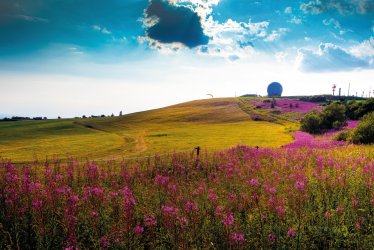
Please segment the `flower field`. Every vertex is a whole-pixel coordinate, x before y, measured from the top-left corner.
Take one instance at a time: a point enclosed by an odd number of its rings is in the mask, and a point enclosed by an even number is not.
[[[0,170],[1,181],[0,186],[0,248],[77,249],[138,249],[201,248],[220,249],[224,248],[241,249],[297,248],[301,249],[342,248],[372,249],[374,240],[374,194],[372,186],[374,181],[374,153],[371,147],[361,147],[353,146],[323,149],[299,147],[272,149],[238,146],[226,151],[203,154],[200,159],[185,153],[128,162],[80,163],[73,161],[65,163],[38,163],[21,166],[15,166],[8,162],[2,162]]]
[[[319,111],[322,107],[315,103],[302,101],[298,100],[284,99],[277,99],[275,104],[275,108],[278,108],[281,113],[293,112],[302,113],[306,113],[310,112],[315,109]],[[271,101],[267,102],[255,101],[253,100],[249,102],[257,107],[264,109],[271,109]]]

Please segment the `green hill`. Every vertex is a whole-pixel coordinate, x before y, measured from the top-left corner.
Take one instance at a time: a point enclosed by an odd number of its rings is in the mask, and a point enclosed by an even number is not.
[[[30,121],[0,122],[0,157],[17,161],[26,161],[56,157],[60,159],[72,157],[76,158],[105,159],[140,156],[184,150],[191,150],[197,146],[210,150],[227,148],[241,143],[254,146],[270,146],[277,147],[292,141],[290,130],[296,127],[295,123],[282,119],[271,122],[263,121],[252,121],[251,116],[251,107],[247,105],[243,98],[221,98],[215,99],[193,101],[158,109],[135,113],[120,117],[116,117]]]

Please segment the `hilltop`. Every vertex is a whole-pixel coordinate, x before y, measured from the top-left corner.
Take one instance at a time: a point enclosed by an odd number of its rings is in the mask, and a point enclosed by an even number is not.
[[[185,150],[190,151],[197,146],[210,150],[222,149],[241,144],[264,147],[279,147],[293,140],[291,131],[297,129],[297,124],[288,115],[273,113],[266,110],[257,110],[255,106],[250,103],[251,98],[218,98],[193,101],[158,109],[135,113],[119,117],[113,117],[78,119],[60,119],[56,120],[4,122],[0,124],[0,157],[11,159],[15,161],[23,161],[56,157],[60,159],[70,157],[98,159],[107,159],[125,157],[130,157]]]

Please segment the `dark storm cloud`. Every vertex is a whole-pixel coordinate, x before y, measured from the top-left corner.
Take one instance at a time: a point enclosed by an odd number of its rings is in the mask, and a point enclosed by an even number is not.
[[[153,39],[159,42],[168,44],[173,43],[180,43],[190,48],[196,47],[200,45],[206,45],[209,41],[209,37],[204,34],[201,22],[201,19],[194,11],[187,7],[181,6],[176,6],[162,0],[151,0],[150,4],[145,11],[146,19],[156,20],[155,24],[147,28],[146,32],[149,38]]]
[[[319,14],[330,11],[338,11],[339,13],[344,15],[357,13],[359,14],[374,13],[374,0],[316,0],[314,1],[310,1],[301,5],[300,8],[304,13]]]

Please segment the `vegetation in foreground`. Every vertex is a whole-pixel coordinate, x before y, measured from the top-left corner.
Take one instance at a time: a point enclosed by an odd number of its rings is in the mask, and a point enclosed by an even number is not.
[[[374,154],[372,147],[352,146],[315,149],[303,147],[273,149],[238,146],[229,150],[205,155],[198,159],[188,154],[176,154],[165,158],[158,157],[142,161],[117,163],[113,162],[100,163],[88,162],[82,164],[73,161],[67,164],[51,163],[28,165],[17,167],[8,162],[2,162],[0,170],[0,208],[0,248],[75,249],[175,249],[179,248],[186,249],[328,249],[371,249],[374,241],[374,195],[373,191],[374,171]]]

